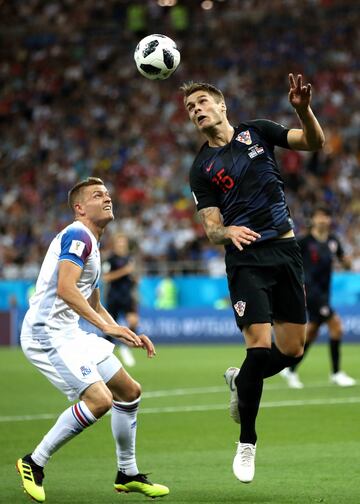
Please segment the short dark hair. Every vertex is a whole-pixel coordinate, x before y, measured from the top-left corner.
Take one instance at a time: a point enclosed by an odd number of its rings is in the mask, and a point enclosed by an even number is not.
[[[208,93],[215,97],[218,101],[225,100],[222,91],[213,85],[208,83],[200,82],[196,82],[191,81],[183,83],[180,87],[180,89],[183,93],[184,97],[184,102],[192,94],[198,91],[203,91]]]
[[[318,204],[313,207],[310,216],[313,217],[317,212],[323,213],[330,217],[332,216],[332,212],[329,206],[325,204]]]
[[[104,185],[104,183],[102,179],[95,177],[89,177],[74,185],[69,191],[68,194],[68,204],[70,208],[74,211],[74,208],[75,202],[84,187],[86,187],[96,185]]]

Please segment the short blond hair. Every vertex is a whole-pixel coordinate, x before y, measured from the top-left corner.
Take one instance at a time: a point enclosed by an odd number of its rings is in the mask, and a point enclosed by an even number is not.
[[[192,94],[198,91],[203,91],[208,93],[214,97],[218,102],[223,101],[225,102],[224,96],[221,90],[211,84],[202,82],[196,82],[190,81],[182,84],[180,89],[183,93],[184,97],[184,103],[188,97]]]
[[[83,188],[90,186],[97,185],[104,185],[104,183],[102,179],[95,177],[89,177],[79,182],[72,187],[68,193],[68,204],[70,208],[74,211],[75,211],[75,203],[76,201],[79,197],[81,193]]]

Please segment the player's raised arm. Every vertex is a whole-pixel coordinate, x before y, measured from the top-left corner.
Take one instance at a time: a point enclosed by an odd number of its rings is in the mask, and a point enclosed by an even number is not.
[[[312,94],[311,84],[303,85],[303,77],[299,74],[296,79],[291,72],[289,78],[290,89],[288,94],[289,100],[296,112],[301,123],[302,129],[290,129],[287,137],[289,146],[295,150],[315,151],[321,149],[325,142],[325,138],[324,133],[310,106]]]

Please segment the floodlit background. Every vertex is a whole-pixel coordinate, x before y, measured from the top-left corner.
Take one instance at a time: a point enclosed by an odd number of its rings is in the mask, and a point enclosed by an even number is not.
[[[313,154],[278,150],[277,157],[287,188],[287,198],[299,234],[305,231],[311,206],[319,202],[328,202],[335,216],[334,228],[353,261],[353,272],[335,272],[332,301],[345,322],[344,368],[359,381],[360,301],[360,5],[352,0],[133,0],[1,0],[0,5],[0,323],[0,375],[3,398],[0,416],[3,490],[5,502],[24,502],[11,464],[44,433],[67,403],[25,360],[17,346],[19,328],[44,254],[50,241],[72,218],[66,204],[67,191],[80,177],[100,176],[112,192],[116,219],[108,228],[102,243],[103,260],[111,253],[111,237],[118,229],[128,234],[137,264],[142,326],[159,345],[157,359],[151,363],[140,357],[132,374],[144,384],[144,411],[139,430],[139,457],[155,479],[172,487],[168,502],[318,503],[360,503],[359,486],[355,484],[359,465],[359,388],[336,390],[326,382],[329,369],[327,349],[320,345],[310,351],[301,371],[305,385],[304,391],[289,391],[277,376],[268,383],[259,422],[260,440],[257,480],[250,487],[239,486],[230,471],[237,429],[226,416],[227,394],[221,375],[228,365],[240,365],[244,348],[227,344],[241,342],[228,301],[222,249],[209,245],[197,217],[186,177],[201,141],[185,115],[179,85],[188,80],[211,82],[224,91],[232,124],[248,119],[268,118],[294,128],[298,121],[287,100],[288,72],[301,73],[313,84],[313,107],[328,139],[322,152]],[[107,418],[103,423],[60,452],[47,474],[48,502],[90,503],[138,500],[110,494],[114,467]],[[176,40],[183,60],[175,74],[163,82],[145,80],[137,71],[132,57],[138,40],[151,33],[162,33]],[[176,302],[169,310],[158,310],[163,279],[173,281]]]

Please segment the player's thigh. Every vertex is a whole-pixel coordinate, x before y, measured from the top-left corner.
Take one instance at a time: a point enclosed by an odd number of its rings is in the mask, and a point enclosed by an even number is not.
[[[71,345],[64,345],[64,347],[57,348],[51,347],[49,341],[45,338],[36,341],[29,338],[22,338],[22,347],[25,354],[29,361],[57,388],[65,394],[70,401],[78,399],[88,387],[97,382],[103,381],[101,375],[98,373],[97,366],[90,356],[76,350],[72,350]]]
[[[270,323],[262,323],[260,324],[252,324],[248,326],[243,327],[243,330],[242,330],[247,348],[271,348],[271,334],[272,332]]]
[[[331,339],[341,339],[343,334],[343,329],[342,322],[338,314],[334,312],[333,312],[330,318],[328,319],[327,323]]]
[[[306,343],[311,343],[315,341],[317,339],[322,322],[314,321],[310,321],[307,323],[306,328]]]
[[[306,302],[304,284],[304,276],[301,257],[298,253],[296,249],[290,249],[283,252],[282,263],[278,269],[277,282],[273,289],[273,316],[274,320],[288,323],[304,325],[307,321],[306,312]]]
[[[306,338],[306,324],[300,324],[288,322],[278,321],[274,321],[274,328],[275,338],[276,344],[278,348],[283,354],[295,357],[301,356],[303,354],[303,350]]]
[[[133,379],[125,369],[122,366],[111,378],[106,384],[113,396],[114,400],[119,401],[131,402],[139,398],[141,394],[141,387],[139,383]]]
[[[228,283],[231,301],[237,325],[241,330],[252,325],[271,324],[272,320],[272,300],[271,289],[274,282],[271,269],[258,266],[238,266],[228,272]]]

